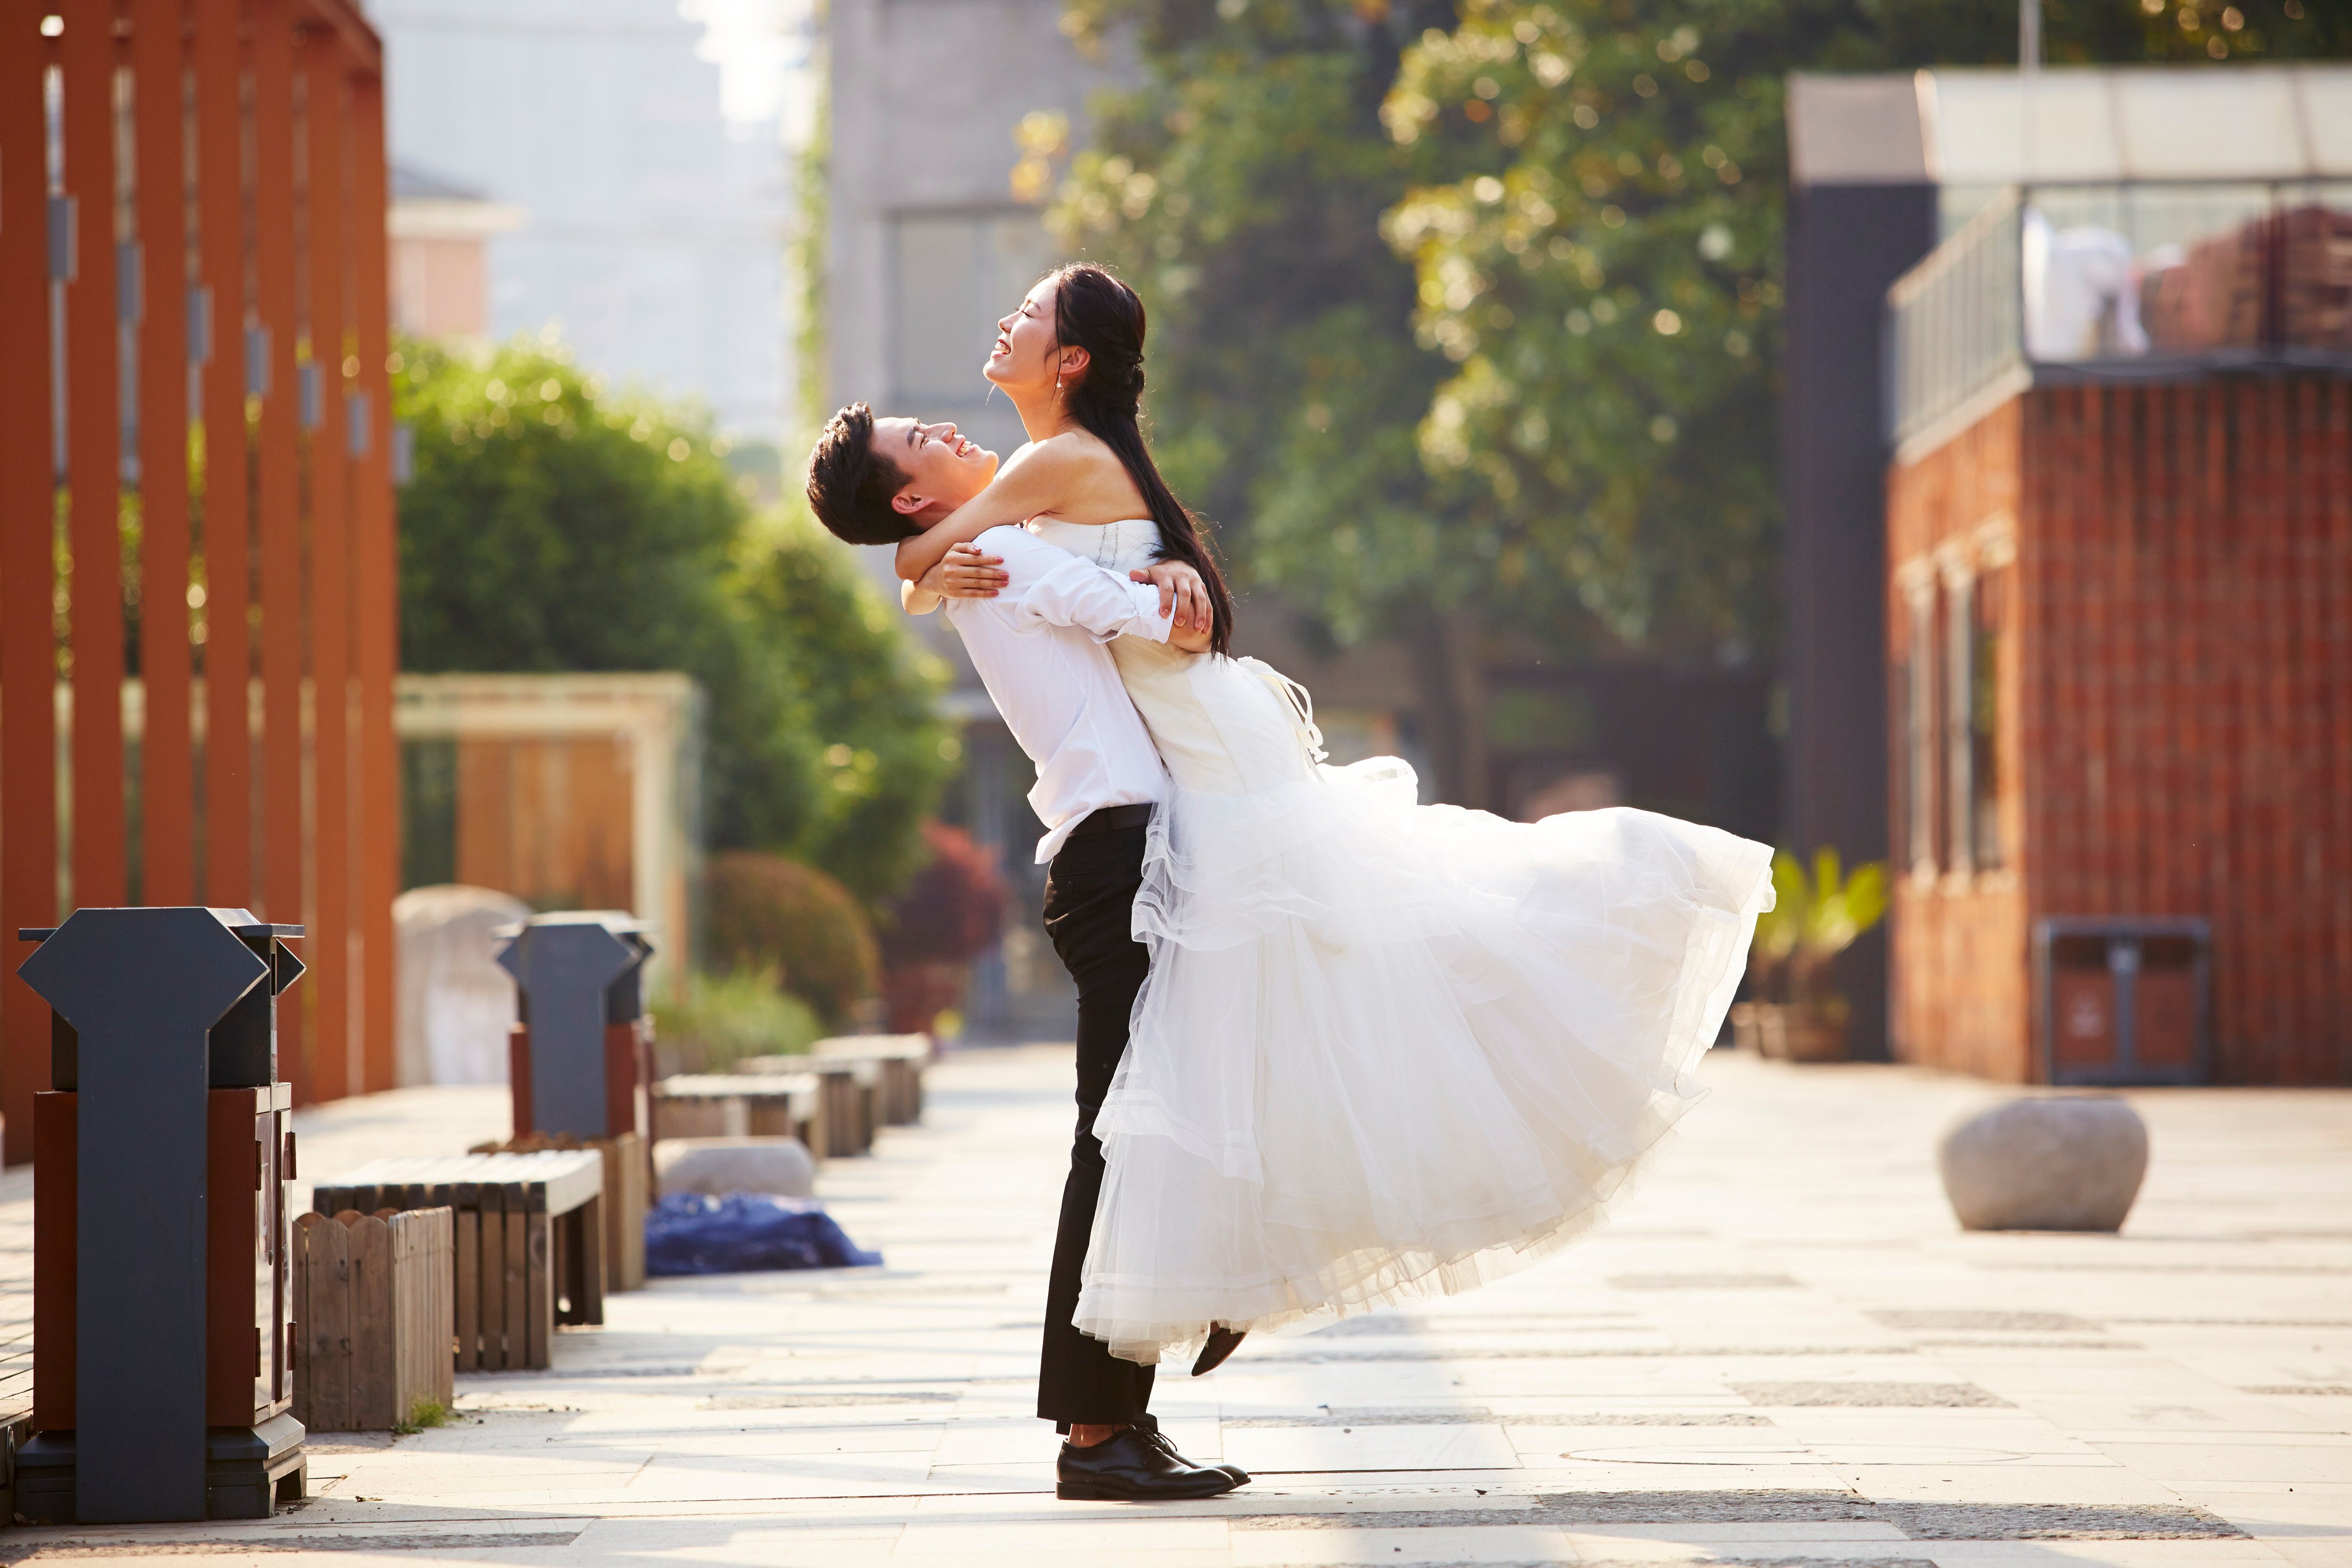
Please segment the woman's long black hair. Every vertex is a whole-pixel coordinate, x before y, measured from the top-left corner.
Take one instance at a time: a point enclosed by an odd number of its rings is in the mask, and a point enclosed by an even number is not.
[[[1077,383],[1066,388],[1068,414],[1078,425],[1106,443],[1118,455],[1144,498],[1161,537],[1160,558],[1185,562],[1201,574],[1214,609],[1212,650],[1224,655],[1229,649],[1233,622],[1231,594],[1193,515],[1177,500],[1157,468],[1139,430],[1139,406],[1144,386],[1143,350],[1147,329],[1146,310],[1136,292],[1099,266],[1082,262],[1062,268],[1056,275],[1055,334],[1059,346],[1086,349],[1090,360]]]

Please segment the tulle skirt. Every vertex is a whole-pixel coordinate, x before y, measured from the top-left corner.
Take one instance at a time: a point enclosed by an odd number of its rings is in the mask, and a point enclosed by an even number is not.
[[[1628,808],[1565,814],[1531,825],[1415,801],[1412,770],[1384,757],[1251,795],[1179,791],[1152,822],[1134,926],[1152,954],[1122,1066],[1095,1125],[1108,1159],[1075,1324],[1132,1362],[1192,1352],[1213,1323],[1267,1331],[1425,1294],[1459,1292],[1529,1264],[1596,1226],[1699,1090],[1691,1069],[1722,1026],[1759,912],[1771,906],[1769,848],[1726,833]]]

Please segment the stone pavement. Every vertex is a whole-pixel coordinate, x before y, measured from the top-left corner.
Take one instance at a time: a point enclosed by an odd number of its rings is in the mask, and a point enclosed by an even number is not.
[[[2121,1237],[1959,1234],[1932,1174],[1933,1135],[1990,1088],[1896,1068],[1793,1068],[1717,1053],[1706,1069],[1716,1089],[1617,1227],[1485,1293],[1351,1320],[1312,1335],[1254,1342],[1211,1379],[1164,1378],[1159,1408],[1188,1453],[1238,1461],[1259,1479],[1224,1500],[1159,1508],[1055,1502],[1050,1430],[1028,1415],[1052,1216],[1070,1120],[1068,1049],[1037,1047],[954,1057],[936,1070],[927,1124],[886,1134],[874,1157],[824,1166],[822,1191],[855,1238],[887,1253],[885,1269],[665,1282],[614,1301],[611,1326],[562,1336],[554,1372],[461,1378],[458,1423],[400,1440],[320,1447],[310,1501],[263,1525],[7,1531],[0,1559],[304,1552],[532,1564],[619,1563],[1216,1566],[1724,1562],[1798,1568],[2279,1563],[2352,1568],[2352,1093],[2194,1090],[2138,1096],[2156,1149],[2148,1188]],[[425,1090],[306,1112],[306,1169],[325,1173],[330,1152],[457,1146],[496,1118],[500,1090]]]

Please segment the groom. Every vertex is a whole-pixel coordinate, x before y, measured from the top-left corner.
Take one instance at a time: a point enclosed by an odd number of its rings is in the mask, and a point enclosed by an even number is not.
[[[1068,1436],[1059,1456],[1057,1495],[1065,1499],[1177,1500],[1217,1495],[1250,1479],[1235,1467],[1200,1467],[1180,1455],[1148,1412],[1155,1369],[1121,1360],[1072,1325],[1105,1163],[1092,1128],[1127,1045],[1129,1011],[1148,971],[1148,950],[1131,938],[1130,910],[1140,882],[1146,826],[1167,790],[1165,769],[1104,645],[1113,636],[1138,636],[1198,652],[1211,646],[1207,591],[1191,566],[1165,562],[1125,578],[1008,526],[992,530],[901,594],[910,613],[945,609],[1011,731],[1038,769],[1028,800],[1047,829],[1035,858],[1050,863],[1044,909],[1045,928],[1078,990],[1076,1131],[1050,1274],[1037,1411]],[[952,425],[876,417],[862,402],[839,411],[810,457],[806,492],[814,511],[833,534],[852,544],[890,545],[937,524],[988,486],[998,455],[963,438]]]

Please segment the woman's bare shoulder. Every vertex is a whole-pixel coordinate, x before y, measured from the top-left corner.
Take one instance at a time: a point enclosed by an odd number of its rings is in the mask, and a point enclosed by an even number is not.
[[[1118,455],[1098,437],[1081,428],[1071,428],[1023,446],[1006,460],[1006,468],[1037,467],[1044,470],[1079,474],[1107,463],[1118,468]]]

